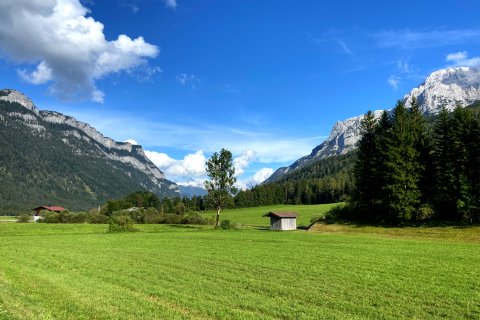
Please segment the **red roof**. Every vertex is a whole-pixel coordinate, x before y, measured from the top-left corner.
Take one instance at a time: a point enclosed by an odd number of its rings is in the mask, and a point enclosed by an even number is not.
[[[65,209],[65,208],[58,206],[41,206],[33,209],[34,210],[41,210],[43,209],[51,211],[56,212],[64,211]]]
[[[262,216],[265,217],[269,217],[274,216],[280,218],[295,218],[299,215],[297,213],[293,212],[270,212]]]

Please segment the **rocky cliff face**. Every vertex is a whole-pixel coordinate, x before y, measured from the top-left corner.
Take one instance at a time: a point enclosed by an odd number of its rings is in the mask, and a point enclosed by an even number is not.
[[[77,206],[96,205],[108,199],[123,196],[125,192],[133,192],[144,188],[161,196],[180,196],[178,185],[165,179],[164,175],[146,156],[141,146],[116,141],[104,136],[94,128],[87,124],[57,112],[38,110],[31,100],[16,90],[0,90],[0,140],[0,152],[7,156],[0,160],[0,176],[4,175],[3,179],[13,179],[17,174],[17,180],[30,176],[34,181],[25,181],[26,188],[42,181],[57,181],[58,185],[50,187],[56,195],[44,195],[45,201],[51,201],[52,197],[61,201],[62,197],[57,197],[59,193],[64,194],[64,198],[76,198],[73,192],[81,193],[86,190],[85,194],[76,196],[82,199]],[[60,174],[69,179],[73,186],[58,178]],[[23,166],[24,174],[18,173],[18,168]],[[5,196],[11,197],[0,192],[0,200]],[[10,188],[14,188],[13,182]]]
[[[403,101],[408,108],[413,97],[416,98],[424,114],[438,114],[443,107],[449,110],[453,110],[458,105],[464,107],[480,100],[480,70],[475,68],[465,67],[459,67],[439,70],[434,72],[420,85],[404,96]],[[339,121],[334,125],[328,138],[321,144],[313,149],[311,154],[301,158],[288,167],[280,168],[271,175],[264,183],[273,182],[285,174],[303,166],[308,163],[331,156],[344,154],[354,149],[360,137],[360,123],[363,118],[363,114],[343,121]],[[382,110],[378,110],[374,112],[376,117],[380,117]]]
[[[428,76],[424,83],[414,89],[404,97],[404,102],[408,108],[412,97],[416,97],[421,107],[421,110],[426,114],[438,114],[443,106],[448,110],[452,110],[458,105],[463,107],[471,104],[480,99],[480,69],[468,67],[458,67],[439,70]]]

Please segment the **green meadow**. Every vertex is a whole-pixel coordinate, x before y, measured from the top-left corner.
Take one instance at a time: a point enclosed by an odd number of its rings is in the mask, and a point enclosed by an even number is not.
[[[292,211],[298,213],[297,226],[301,225],[306,226],[310,225],[310,219],[314,216],[323,215],[334,206],[338,206],[339,204],[335,204],[305,205],[282,205],[235,209],[227,209],[221,211],[221,219],[227,219],[231,221],[245,226],[268,227],[269,225],[269,218],[261,216],[271,211],[290,212]],[[206,217],[209,217],[213,219],[216,213],[215,211],[208,211],[200,214]]]
[[[15,216],[0,216],[0,222],[12,222],[16,221],[17,217]]]
[[[139,225],[137,233],[106,234],[107,225],[78,225],[1,223],[0,230],[0,319],[439,319],[480,319],[480,228],[386,228],[333,225],[318,225],[314,231],[272,232],[264,228],[269,222],[260,215],[279,208],[265,207],[225,211],[222,217],[249,226],[236,230],[214,230],[209,226]],[[300,224],[308,222],[307,216],[320,213],[321,207],[280,207],[284,211],[293,210],[302,214]]]

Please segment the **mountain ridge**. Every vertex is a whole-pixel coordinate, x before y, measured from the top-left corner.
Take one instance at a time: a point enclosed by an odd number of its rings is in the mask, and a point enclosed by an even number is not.
[[[39,110],[28,97],[14,89],[0,90],[0,120],[2,124],[0,132],[1,137],[0,176],[4,181],[9,181],[11,190],[3,188],[0,194],[0,201],[11,203],[11,208],[16,210],[23,206],[14,202],[14,197],[20,198],[29,205],[40,205],[55,201],[70,208],[83,209],[97,205],[111,198],[120,197],[128,193],[144,189],[161,196],[180,196],[178,185],[164,178],[164,174],[147,158],[142,147],[125,142],[119,142],[107,137],[88,124],[66,115],[53,111]],[[29,195],[30,199],[22,194],[21,187]],[[75,192],[80,200],[76,201]],[[19,180],[18,185],[14,180]],[[50,183],[51,187],[45,188]],[[52,192],[47,191],[52,187]]]
[[[438,114],[444,106],[449,111],[454,109],[456,105],[467,106],[479,100],[480,100],[480,69],[469,67],[450,67],[452,68],[441,69],[431,73],[425,81],[405,95],[402,100],[408,108],[413,97],[416,97],[421,109],[424,114]],[[278,169],[267,179],[262,183],[268,183],[276,181],[286,174],[302,167],[307,164],[317,160],[336,155],[343,155],[354,149],[356,144],[360,138],[360,124],[364,114],[341,121],[337,121],[334,125],[327,139],[319,145],[314,148],[311,153],[297,160],[291,165],[287,167],[282,167]],[[374,113],[376,118],[379,118],[383,110],[376,110]]]

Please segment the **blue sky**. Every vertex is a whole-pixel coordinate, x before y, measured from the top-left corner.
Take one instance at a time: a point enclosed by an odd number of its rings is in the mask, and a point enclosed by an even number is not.
[[[244,186],[258,182],[278,167],[290,164],[322,142],[336,121],[361,114],[370,109],[389,108],[434,70],[455,65],[480,65],[480,2],[476,0],[412,1],[323,1],[144,0],[18,0],[0,2],[0,88],[17,88],[32,98],[39,108],[60,111],[89,123],[106,135],[120,141],[132,139],[142,145],[152,159],[172,181],[199,186],[204,179],[203,163],[212,153],[223,147],[233,151],[240,182]]]

